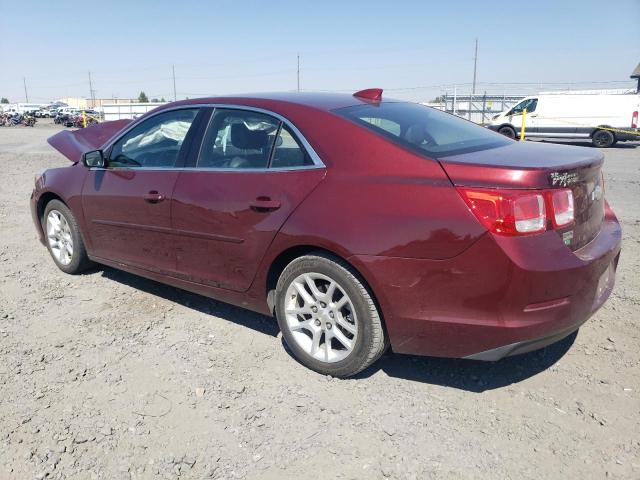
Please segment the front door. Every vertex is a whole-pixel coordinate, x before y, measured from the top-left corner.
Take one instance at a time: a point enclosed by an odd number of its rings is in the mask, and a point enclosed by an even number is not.
[[[249,289],[262,258],[274,237],[290,214],[323,178],[325,171],[322,165],[315,162],[291,128],[279,120],[263,113],[234,109],[216,109],[206,131],[195,168],[181,172],[175,186],[172,204],[172,224],[176,235],[177,265],[180,275],[195,282],[238,291]]]
[[[519,139],[523,121],[523,112],[526,108],[527,111],[525,123],[525,137],[530,136],[536,136],[537,132],[537,115],[536,110],[537,102],[537,98],[529,98],[522,101],[510,110],[507,118],[516,131],[516,135]]]
[[[162,273],[175,272],[175,252],[172,245],[170,209],[172,192],[178,175],[177,167],[183,157],[181,151],[199,109],[188,108],[160,113],[143,121],[123,135],[105,154],[108,158],[106,169],[91,169],[83,186],[82,203],[94,256]]]

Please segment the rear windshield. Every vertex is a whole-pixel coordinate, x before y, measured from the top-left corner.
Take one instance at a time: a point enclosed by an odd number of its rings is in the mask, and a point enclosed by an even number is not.
[[[396,143],[433,158],[437,158],[493,148],[509,144],[510,140],[471,122],[438,110],[418,104],[397,102],[383,102],[378,104],[360,105],[338,109],[334,112],[388,138]]]

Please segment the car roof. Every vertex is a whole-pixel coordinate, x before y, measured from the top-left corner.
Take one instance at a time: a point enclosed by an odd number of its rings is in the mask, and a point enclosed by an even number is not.
[[[300,92],[277,92],[273,93],[260,93],[200,98],[190,99],[166,104],[167,107],[180,105],[201,104],[230,104],[246,106],[251,106],[259,108],[267,106],[276,107],[279,103],[283,106],[290,106],[294,105],[313,108],[320,110],[329,111],[340,108],[352,106],[372,103],[372,101],[365,98],[356,97],[352,94],[344,93]],[[375,101],[376,105],[381,102]]]

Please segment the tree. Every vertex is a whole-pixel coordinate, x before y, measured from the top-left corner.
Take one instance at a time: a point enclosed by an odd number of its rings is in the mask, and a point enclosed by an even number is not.
[[[148,98],[145,93],[144,91],[141,91],[138,98],[138,102],[141,103],[145,103],[149,102]]]
[[[163,96],[160,101],[164,103],[165,102],[166,102],[165,98]]]
[[[8,104],[9,102],[9,101],[6,97],[2,97],[0,100],[0,103],[4,104]]]

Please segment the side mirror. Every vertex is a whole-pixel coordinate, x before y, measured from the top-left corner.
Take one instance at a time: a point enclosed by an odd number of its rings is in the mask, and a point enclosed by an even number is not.
[[[86,152],[82,158],[83,163],[86,167],[93,168],[105,168],[107,163],[101,150],[96,150],[94,151]]]

